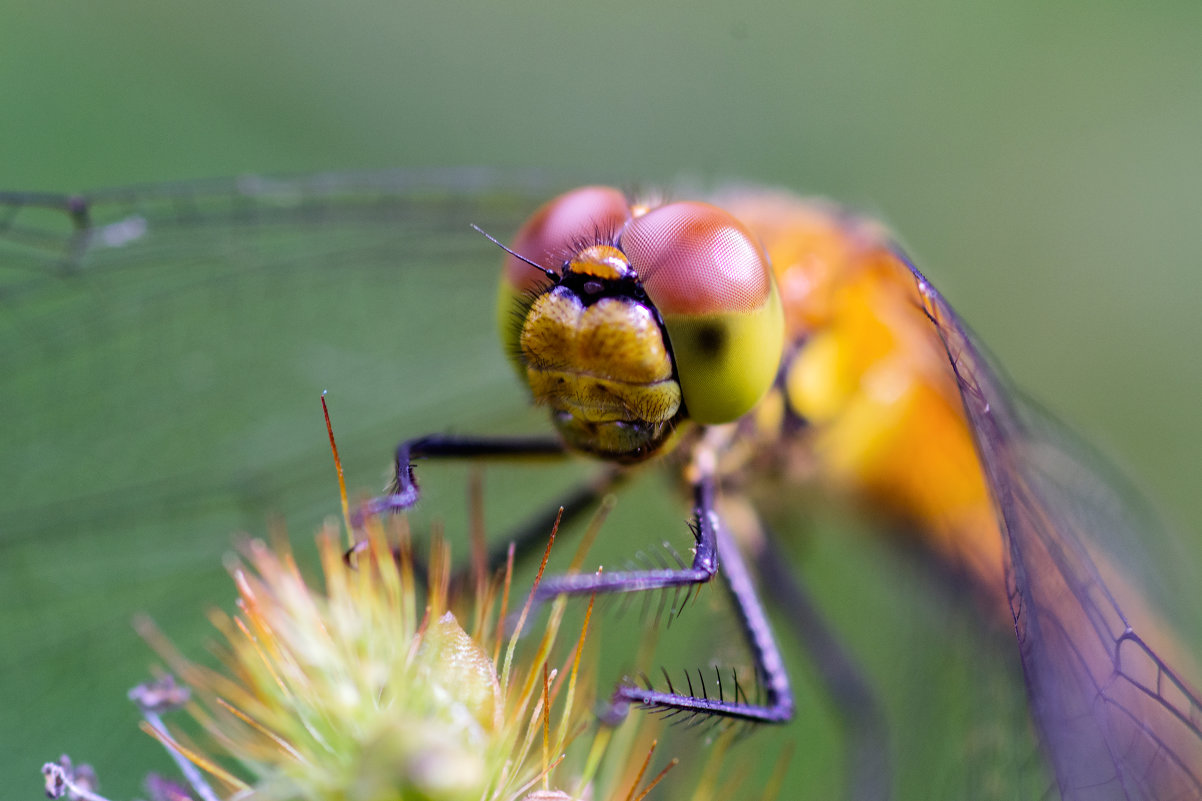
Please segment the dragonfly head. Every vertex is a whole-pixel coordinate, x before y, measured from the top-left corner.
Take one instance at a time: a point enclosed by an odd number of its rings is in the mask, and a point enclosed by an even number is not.
[[[500,329],[512,362],[538,404],[550,407],[553,422],[570,448],[625,463],[642,460],[662,450],[680,423],[718,424],[733,421],[751,409],[769,389],[779,368],[784,334],[781,304],[767,259],[747,230],[726,212],[702,203],[674,203],[654,208],[631,204],[618,189],[587,187],[555,198],[536,212],[518,234],[504,268],[499,303]]]

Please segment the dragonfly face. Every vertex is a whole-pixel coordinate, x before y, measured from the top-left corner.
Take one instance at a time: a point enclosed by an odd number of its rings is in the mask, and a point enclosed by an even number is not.
[[[2,666],[6,707],[50,744],[102,695],[121,699],[146,662],[126,622],[144,600],[120,602],[135,587],[159,587],[151,603],[196,612],[226,587],[218,559],[232,528],[259,528],[266,509],[308,503],[329,482],[315,398],[328,387],[364,422],[339,435],[347,463],[374,465],[382,446],[400,431],[489,430],[497,411],[522,406],[479,311],[498,306],[486,278],[495,253],[466,224],[517,234],[512,249],[542,269],[507,258],[499,302],[504,349],[569,446],[614,461],[640,461],[668,451],[700,457],[701,433],[724,433],[712,492],[782,477],[759,471],[765,458],[812,453],[823,488],[856,489],[873,511],[923,529],[922,545],[997,595],[1018,631],[1029,705],[1061,791],[1068,798],[1198,798],[1202,709],[1186,675],[1191,669],[1125,580],[1124,564],[1094,542],[1099,530],[1136,542],[1145,530],[1112,510],[1121,506],[1090,460],[1012,394],[950,306],[878,228],[821,204],[761,191],[722,199],[723,213],[701,203],[644,210],[614,190],[593,188],[564,196],[527,217],[546,194],[461,175],[434,179],[376,176],[203,184],[72,197],[5,196],[0,335],[15,346],[0,351],[7,411],[3,563],[14,579],[0,582],[8,660]],[[695,265],[733,266],[751,290],[730,295]],[[209,549],[215,579],[208,585],[196,568],[198,543]],[[770,687],[779,702],[765,719],[788,717],[788,684]],[[30,704],[54,692],[65,697],[64,712],[48,713]],[[83,674],[109,686],[63,684],[55,676]],[[729,237],[735,244],[720,257],[711,240]],[[563,451],[556,441],[538,440],[544,456]],[[716,576],[727,576],[732,563],[718,552]],[[773,661],[756,630],[751,650]],[[731,545],[718,518],[714,546]],[[381,327],[359,338],[345,334],[376,322]],[[777,563],[788,574],[804,576],[806,566]]]
[[[510,255],[503,272],[499,313],[502,337],[522,379],[529,385],[536,403],[551,407],[553,421],[570,447],[616,461],[638,461],[656,452],[685,419],[708,424],[732,422],[756,405],[776,378],[783,342],[782,312],[771,269],[751,234],[731,215],[703,203],[677,203],[653,209],[631,204],[617,190],[590,187],[556,198],[537,212],[517,234],[512,252],[533,260],[532,264]]]

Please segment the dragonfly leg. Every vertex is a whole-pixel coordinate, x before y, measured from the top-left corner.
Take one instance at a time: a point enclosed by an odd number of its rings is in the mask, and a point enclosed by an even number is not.
[[[559,440],[547,437],[464,437],[430,435],[400,443],[395,458],[395,476],[388,494],[371,500],[355,514],[353,524],[359,528],[367,516],[404,511],[416,503],[420,494],[412,462],[417,459],[519,459],[563,457],[567,453]],[[557,520],[563,525],[575,519],[621,482],[628,472],[614,467],[577,486],[560,498],[558,503],[548,505],[513,530],[487,553],[485,571],[491,573],[505,565],[511,544],[517,561],[541,549]],[[451,583],[466,581],[471,567],[456,570]],[[426,574],[425,565],[416,559],[414,569],[423,582]]]
[[[353,522],[357,528],[366,517],[402,511],[411,507],[418,501],[420,493],[412,462],[420,458],[454,459],[506,458],[511,459],[562,457],[567,451],[558,439],[547,437],[483,437],[439,435],[429,435],[400,443],[397,448],[394,463],[394,479],[387,494],[370,500],[355,515]]]
[[[692,565],[688,567],[587,574],[574,574],[545,578],[536,589],[535,602],[544,602],[560,595],[590,595],[596,593],[640,592],[668,588],[695,586],[709,581],[717,574],[720,560],[724,566],[723,574],[743,631],[753,655],[765,695],[765,704],[750,704],[737,690],[730,698],[678,693],[670,685],[666,692],[627,683],[620,684],[615,691],[605,719],[613,724],[624,718],[632,704],[655,710],[692,715],[708,715],[755,722],[784,722],[792,718],[794,707],[788,679],[778,648],[742,557],[714,508],[714,480],[707,474],[694,484],[696,546]]]

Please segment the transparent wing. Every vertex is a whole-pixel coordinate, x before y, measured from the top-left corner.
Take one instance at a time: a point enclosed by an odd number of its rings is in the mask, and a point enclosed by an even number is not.
[[[1133,511],[1127,495],[1102,476],[1097,457],[1084,451],[1044,415],[1009,392],[987,356],[937,290],[903,257],[916,280],[926,310],[944,340],[994,496],[1008,552],[1008,590],[1032,714],[1065,799],[1192,799],[1202,797],[1202,701],[1183,674],[1190,656],[1180,651],[1147,600],[1150,594],[1124,556],[1152,538],[1149,519]]]
[[[507,238],[548,190],[480,171],[244,180],[114,191],[79,197],[8,195],[0,197],[0,402],[4,409],[0,453],[0,693],[15,763],[34,767],[78,742],[80,754],[101,764],[150,763],[152,748],[122,705],[126,688],[145,674],[149,655],[129,626],[132,613],[147,609],[179,640],[208,628],[198,611],[230,595],[220,562],[237,529],[264,535],[270,512],[288,513],[289,530],[308,537],[322,517],[338,511],[337,491],[318,399],[327,389],[351,489],[382,489],[393,445],[404,436],[447,430],[503,430],[508,414],[525,423],[526,403],[496,343],[495,298],[500,256],[470,223]]]

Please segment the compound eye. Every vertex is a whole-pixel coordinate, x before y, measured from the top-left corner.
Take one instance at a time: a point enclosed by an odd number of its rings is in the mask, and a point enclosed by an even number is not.
[[[582,244],[609,243],[610,238],[622,228],[629,216],[628,201],[622,192],[608,187],[590,186],[577,189],[554,198],[538,209],[521,228],[510,246],[513,251],[556,273]],[[503,281],[519,294],[546,286],[546,275],[520,260],[508,255],[505,262]]]
[[[628,222],[619,242],[664,321],[672,348],[685,407],[690,417],[704,425],[731,422],[752,409],[772,385],[778,370],[784,342],[783,312],[769,263],[749,231],[727,212],[707,204],[690,202],[664,205]]]

